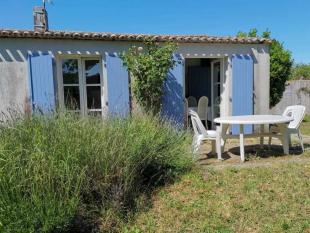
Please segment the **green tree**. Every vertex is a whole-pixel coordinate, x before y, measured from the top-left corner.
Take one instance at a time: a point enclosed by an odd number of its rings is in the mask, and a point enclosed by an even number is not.
[[[154,41],[150,40],[145,42],[143,47],[132,46],[128,51],[123,53],[121,57],[131,76],[132,80],[132,89],[133,95],[137,103],[145,110],[155,114],[159,112],[161,108],[161,100],[163,92],[163,85],[166,79],[169,69],[175,66],[176,62],[173,58],[173,53],[177,48],[177,44],[170,42],[168,42],[161,45]]]
[[[310,79],[310,64],[305,64],[301,63],[299,64],[295,64],[292,69],[291,79],[308,79],[306,80]]]
[[[271,39],[271,38],[271,33],[268,29],[262,33],[261,37],[264,38],[270,39],[272,42],[270,46],[270,104],[271,107],[277,104],[281,100],[283,93],[285,89],[285,85],[286,81],[290,78],[293,61],[290,51],[286,49],[282,43],[275,39]],[[240,31],[237,34],[238,37],[258,37],[258,29],[251,29],[249,33],[247,33]]]
[[[249,33],[248,34],[249,37],[257,37],[258,30],[255,28],[254,29],[250,29]]]
[[[237,33],[237,37],[244,38],[242,37],[247,37],[248,35],[248,33],[241,31],[240,31]]]

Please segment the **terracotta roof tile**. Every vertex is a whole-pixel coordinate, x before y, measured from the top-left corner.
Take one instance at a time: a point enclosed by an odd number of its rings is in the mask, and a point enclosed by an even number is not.
[[[83,32],[61,31],[49,31],[43,32],[28,30],[20,30],[0,29],[0,38],[22,38],[55,39],[63,39],[86,40],[91,40],[114,41],[142,41],[146,39],[153,39],[159,42],[172,41],[180,43],[224,43],[247,44],[270,44],[272,40],[261,38],[253,38],[249,37],[245,38],[229,37],[225,37],[202,35],[162,35],[140,34],[101,33],[97,32]]]

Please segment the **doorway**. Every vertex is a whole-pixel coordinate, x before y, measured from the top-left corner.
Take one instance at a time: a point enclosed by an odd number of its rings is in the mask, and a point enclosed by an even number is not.
[[[222,70],[223,64],[223,59],[199,58],[186,58],[185,61],[185,97],[187,98],[191,96],[195,98],[198,104],[199,100],[202,96],[206,96],[208,98],[207,117],[207,121],[205,122],[209,129],[215,129],[215,125],[213,119],[220,116],[221,114],[220,110],[221,100],[223,74]]]

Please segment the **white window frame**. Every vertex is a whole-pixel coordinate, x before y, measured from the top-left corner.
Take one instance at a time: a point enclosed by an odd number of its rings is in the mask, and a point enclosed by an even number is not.
[[[56,58],[57,66],[57,70],[58,98],[59,106],[61,110],[65,111],[64,94],[64,86],[79,86],[80,96],[80,110],[67,110],[73,112],[79,112],[83,116],[87,116],[89,112],[97,112],[101,111],[102,118],[104,114],[105,98],[104,92],[105,88],[104,87],[103,68],[102,57],[100,56],[93,56],[71,55],[61,55]],[[78,66],[79,84],[63,84],[62,61],[65,59],[76,59],[78,62]],[[99,60],[100,84],[86,84],[85,63],[86,60]],[[87,86],[100,86],[101,94],[101,109],[87,109]]]

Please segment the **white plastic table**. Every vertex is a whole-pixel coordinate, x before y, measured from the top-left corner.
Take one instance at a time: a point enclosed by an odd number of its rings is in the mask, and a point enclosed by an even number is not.
[[[222,117],[214,119],[214,122],[222,125],[219,129],[222,139],[232,138],[235,136],[227,134],[227,130],[230,125],[239,125],[240,129],[239,133],[240,145],[240,155],[242,163],[245,159],[244,152],[244,137],[260,137],[260,144],[263,145],[263,137],[272,135],[269,133],[264,133],[264,125],[275,124],[279,125],[280,134],[280,138],[282,142],[283,146],[284,154],[289,154],[289,147],[287,131],[287,125],[285,125],[294,119],[286,116],[278,115],[244,115],[242,116],[230,116]],[[244,125],[248,125],[246,124],[260,125],[260,130],[259,134],[254,134],[244,135]]]

